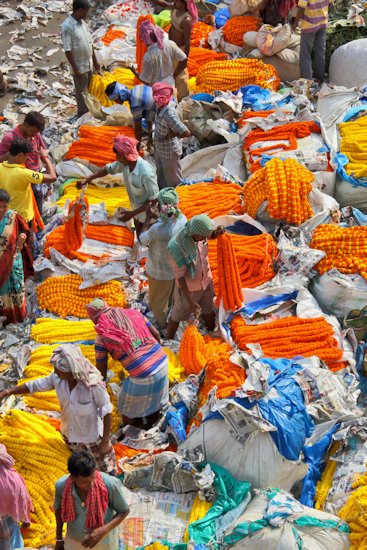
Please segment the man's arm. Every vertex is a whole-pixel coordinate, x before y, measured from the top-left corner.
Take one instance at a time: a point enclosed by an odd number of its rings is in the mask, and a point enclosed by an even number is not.
[[[197,315],[198,315],[201,309],[200,305],[196,302],[192,300],[192,297],[187,285],[187,283],[185,277],[182,277],[177,280],[177,282],[185,297],[191,308],[192,313],[196,316]]]
[[[106,536],[107,534],[121,523],[129,513],[129,509],[124,512],[120,513],[116,513],[114,517],[110,521],[104,525],[95,529],[86,537],[82,543],[81,543],[83,547],[88,548],[94,548],[102,538]]]
[[[296,17],[292,26],[292,30],[294,31],[297,29],[299,22],[303,17],[305,12],[305,7],[302,7],[298,6]]]
[[[76,185],[77,189],[80,189],[87,184],[95,179],[101,178],[107,175],[107,164],[105,167],[101,168],[94,173],[87,177],[80,180],[78,180]]]
[[[63,523],[61,515],[61,508],[60,508],[56,510],[55,509],[56,529],[56,537],[55,550],[63,550],[64,548],[63,533]]]
[[[73,55],[71,51],[65,51],[65,54],[68,61],[71,66],[76,77],[80,77],[82,73],[81,72],[78,68],[75,62]]]
[[[109,448],[110,436],[112,420],[112,415],[113,414],[109,413],[104,416],[103,421],[103,434],[101,442],[99,446],[98,450],[101,456],[105,456],[108,452]]]
[[[183,30],[184,34],[184,39],[185,53],[188,59],[189,56],[191,43],[192,27],[192,20],[189,16],[183,20],[182,25]],[[187,59],[186,61],[186,66],[187,64]]]
[[[46,161],[46,159],[43,161],[45,165],[46,171],[45,173],[42,173],[42,182],[46,184],[51,183],[53,183],[57,178],[56,170],[53,164],[49,158],[48,156]]]
[[[97,59],[95,54],[95,50],[93,46],[92,56],[93,64],[94,67],[97,72],[100,71],[100,66]]]

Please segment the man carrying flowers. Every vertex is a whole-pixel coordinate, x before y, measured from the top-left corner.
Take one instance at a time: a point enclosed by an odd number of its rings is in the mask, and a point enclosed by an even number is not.
[[[54,368],[54,372],[45,377],[32,380],[18,386],[0,391],[0,402],[6,397],[16,394],[31,394],[55,390],[59,401],[61,413],[61,420],[60,431],[68,447],[71,451],[84,449],[90,452],[96,459],[98,469],[113,475],[117,474],[114,448],[109,440],[113,408],[105,384],[99,371],[83,355],[79,347],[72,344],[63,344],[55,349],[50,359],[50,363]]]

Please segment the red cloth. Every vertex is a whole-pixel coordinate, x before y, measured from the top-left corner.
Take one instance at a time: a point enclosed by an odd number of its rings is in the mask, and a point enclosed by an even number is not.
[[[156,103],[158,108],[162,107],[168,104],[172,100],[173,94],[173,88],[169,85],[163,82],[158,82],[160,83],[155,83],[152,87],[153,94],[153,98]]]
[[[189,12],[192,18],[192,23],[195,24],[198,22],[198,11],[194,0],[185,0],[188,12]]]
[[[13,458],[8,454],[4,445],[0,443],[0,516],[10,516],[16,522],[22,521],[30,523],[30,511],[33,510],[32,501],[27,489],[23,477],[13,468],[14,464]]]
[[[136,139],[132,138],[119,134],[114,138],[113,143],[113,147],[119,155],[123,156],[127,160],[133,162],[138,160],[139,154],[137,148],[138,142]]]
[[[155,25],[150,21],[146,20],[141,23],[139,29],[139,36],[141,40],[146,46],[150,46],[154,42],[151,37],[152,33],[154,36],[158,44],[159,48],[163,50],[164,48],[163,41],[164,43],[165,32],[159,27]]]
[[[94,483],[88,494],[86,502],[87,509],[86,522],[86,528],[92,530],[104,525],[104,515],[108,506],[108,492],[105,484],[99,471],[96,470]],[[69,476],[66,481],[62,498],[61,513],[62,521],[65,523],[75,520],[75,505],[73,493],[73,482],[71,476]]]

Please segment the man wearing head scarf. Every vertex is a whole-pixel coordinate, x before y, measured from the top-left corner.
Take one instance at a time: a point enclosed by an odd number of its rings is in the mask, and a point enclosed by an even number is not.
[[[162,0],[152,0],[152,2],[163,9],[172,10],[171,19],[171,25],[168,36],[170,40],[174,41],[183,52],[189,57],[193,25],[197,24],[198,18],[198,12],[194,0],[176,0],[172,1]],[[175,79],[175,84],[177,89],[178,95],[181,99],[189,95],[188,78],[188,70],[186,68],[178,74]],[[176,63],[173,68],[176,68]]]
[[[6,447],[0,443],[0,543],[1,550],[12,550],[18,548],[23,548],[24,545],[20,529],[19,522],[22,522],[22,528],[28,528],[31,522],[30,513],[33,508],[32,501],[23,478],[14,468],[14,460],[7,452]]]
[[[225,232],[223,225],[215,228],[215,224],[206,213],[193,217],[176,236],[172,238],[168,244],[168,250],[176,281],[172,313],[168,324],[167,339],[173,338],[181,321],[185,321],[192,315],[198,317],[200,313],[208,330],[213,332],[215,325],[215,318],[213,300],[215,295],[212,277],[208,257],[208,245],[207,238],[214,239]]]
[[[147,217],[142,229],[139,239],[140,243],[148,247],[148,256],[145,267],[149,281],[149,303],[158,325],[161,330],[165,329],[169,306],[174,286],[174,274],[170,261],[167,247],[169,242],[184,226],[186,222],[186,218],[181,212],[178,205],[179,199],[178,195],[174,188],[163,188],[158,195],[158,210],[159,214],[158,221],[149,227],[151,219],[155,216],[150,207],[147,211]]]
[[[150,86],[157,82],[168,82],[173,88],[175,85],[175,78],[187,67],[187,56],[173,41],[168,39],[167,35],[160,27],[156,26],[150,21],[143,21],[139,28],[139,36],[141,40],[148,48],[143,58],[142,65],[142,69],[140,74],[131,66],[128,67],[140,81]]]
[[[138,85],[129,90],[128,87],[115,81],[111,83],[106,87],[105,92],[109,100],[122,104],[128,100],[135,127],[135,135],[138,141],[137,149],[140,150],[142,137],[142,120],[144,119],[148,128],[148,150],[152,144],[152,127],[156,112],[156,106],[154,101],[151,87],[144,85]]]
[[[6,397],[17,394],[31,394],[55,390],[60,404],[61,418],[60,431],[68,447],[71,451],[84,449],[93,454],[97,462],[98,469],[113,475],[117,474],[116,463],[114,449],[109,439],[110,433],[113,408],[105,384],[99,371],[89,360],[84,357],[79,347],[73,344],[63,344],[53,350],[50,362],[55,371],[45,377],[32,380],[18,386],[0,392],[0,402]]]
[[[189,130],[182,122],[177,113],[176,105],[172,100],[173,88],[169,85],[165,83],[158,83],[153,85],[153,96],[157,106],[157,112],[155,122],[154,144],[155,146],[155,157],[159,188],[170,187],[175,187],[182,183],[182,177],[180,161],[182,153],[182,144],[181,139],[192,135]]]
[[[137,149],[138,141],[122,135],[118,135],[113,142],[113,149],[116,155],[116,161],[107,165],[88,177],[77,182],[77,188],[81,188],[95,179],[103,177],[109,174],[122,174],[132,210],[123,212],[119,217],[120,221],[126,222],[133,218],[137,234],[139,234],[146,217],[145,210],[150,201],[156,201],[159,190],[157,183],[157,177],[154,169],[151,164],[140,157]]]

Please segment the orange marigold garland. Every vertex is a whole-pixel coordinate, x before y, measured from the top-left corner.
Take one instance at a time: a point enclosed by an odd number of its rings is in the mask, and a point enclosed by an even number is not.
[[[307,319],[293,316],[258,325],[247,325],[242,316],[238,315],[231,320],[232,337],[242,350],[246,350],[248,344],[252,343],[260,345],[265,356],[273,359],[280,358],[291,358],[301,355],[305,357],[317,356],[326,363],[332,365],[332,370],[338,370],[345,367],[341,362],[339,368],[334,364],[342,361],[343,352],[339,347],[332,327],[323,317]]]
[[[365,226],[344,228],[329,224],[322,224],[315,229],[312,240],[309,246],[316,249],[326,252],[326,256],[314,267],[322,274],[331,269],[335,268],[344,273],[360,273],[367,281],[367,227]]]
[[[187,375],[193,374],[197,374],[204,368],[206,363],[205,350],[205,342],[203,336],[200,334],[195,326],[188,326],[185,330],[180,344],[179,353],[181,363],[185,369]]]
[[[313,212],[307,196],[312,189],[312,183],[314,179],[314,174],[301,165],[294,159],[286,159],[284,162],[278,158],[274,158],[267,162],[264,168],[255,172],[245,184],[243,192],[243,198],[244,210],[255,220],[259,206],[266,200],[269,202],[267,208],[269,215],[275,219],[284,219],[289,223],[293,223],[298,225],[312,216]]]
[[[208,37],[211,32],[215,30],[215,27],[202,22],[198,22],[194,25],[193,25],[191,37],[191,47],[204,48],[208,48]]]
[[[215,60],[219,61],[226,60],[228,56],[224,53],[219,53],[212,50],[207,49],[198,47],[191,47],[188,59],[188,63],[187,66],[190,78],[196,77],[200,67],[210,62]]]
[[[189,219],[198,214],[207,213],[212,219],[216,217],[234,212],[238,214],[243,214],[243,209],[241,199],[242,187],[234,183],[227,183],[216,179],[212,182],[202,182],[187,186],[180,186],[176,188],[179,198],[179,206],[183,214]]]
[[[105,46],[110,44],[113,40],[121,38],[124,38],[126,35],[124,31],[120,30],[114,28],[114,25],[110,25],[107,31],[101,40]]]
[[[210,356],[207,361],[204,385],[200,388],[199,397],[199,402],[200,406],[206,402],[209,392],[214,388],[212,387],[217,386],[216,395],[218,399],[223,399],[231,396],[235,390],[239,388],[246,380],[246,370],[230,361],[230,353],[222,351],[218,353]]]
[[[216,305],[219,306],[222,298],[225,309],[234,311],[241,307],[243,299],[241,285],[240,272],[234,250],[233,242],[228,234],[218,235],[217,242],[218,281],[218,293],[216,297]]]
[[[222,28],[223,33],[225,41],[232,44],[243,47],[243,37],[246,32],[253,31],[258,31],[262,24],[261,20],[257,17],[249,16],[238,16],[229,18]]]
[[[136,29],[136,57],[137,71],[140,75],[142,68],[142,64],[144,56],[147,50],[147,46],[141,41],[139,34],[139,30],[140,26],[143,21],[150,21],[155,25],[153,16],[150,14],[143,16],[143,15],[139,17]],[[135,77],[136,84],[139,84],[141,82]]]

